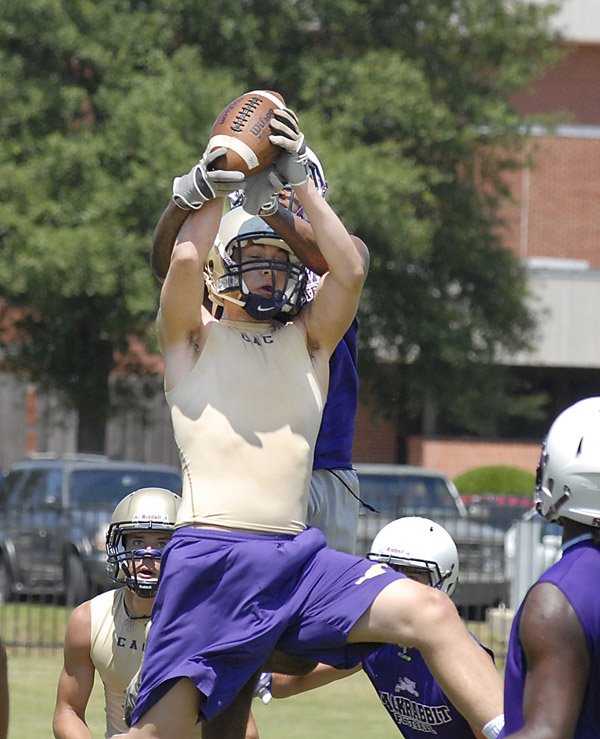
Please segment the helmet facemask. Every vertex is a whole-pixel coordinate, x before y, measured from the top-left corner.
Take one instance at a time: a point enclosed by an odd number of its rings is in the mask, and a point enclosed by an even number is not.
[[[133,522],[124,522],[116,524],[111,524],[107,536],[107,571],[112,580],[123,583],[142,598],[154,598],[158,587],[159,575],[155,577],[147,577],[138,576],[138,569],[135,563],[145,559],[150,559],[156,563],[160,562],[162,555],[162,550],[158,549],[138,548],[132,548],[126,544],[126,538],[152,531],[164,531],[172,535],[173,525],[149,524],[137,524]]]
[[[205,279],[211,300],[221,305],[227,300],[241,306],[253,319],[262,320],[294,315],[300,308],[306,277],[303,266],[287,244],[259,217],[249,215],[241,208],[236,208],[224,216],[223,224],[213,248],[208,256],[205,268]],[[268,274],[272,293],[268,295],[261,293],[252,293],[245,282],[248,274],[256,270]],[[263,244],[275,246],[285,252],[284,258],[246,258],[248,246]]]
[[[162,549],[137,548],[130,545],[135,534],[140,538],[149,532],[166,534],[169,539],[173,533],[181,498],[173,492],[160,488],[143,488],[127,495],[115,508],[106,537],[107,563],[106,567],[109,578],[120,584],[124,584],[139,596],[145,598],[152,598],[156,594],[159,578],[158,570],[156,577],[138,576],[136,562],[151,559],[155,564],[161,561]],[[129,543],[125,540],[129,536]]]
[[[413,516],[397,519],[383,527],[372,542],[371,550],[367,556],[369,560],[388,564],[395,569],[400,568],[409,577],[414,573],[427,575],[429,585],[451,596],[457,585],[459,573],[458,553],[452,537],[442,526],[428,519]]]

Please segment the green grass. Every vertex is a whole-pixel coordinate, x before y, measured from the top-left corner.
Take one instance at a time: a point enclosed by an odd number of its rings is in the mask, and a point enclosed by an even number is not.
[[[44,739],[52,736],[51,722],[55,703],[57,682],[62,665],[62,653],[58,650],[42,652],[35,650],[9,650],[8,662],[9,674],[10,708],[9,739]],[[103,737],[105,730],[103,707],[103,694],[100,681],[96,680],[88,711],[88,721],[93,737]]]
[[[56,606],[23,604],[8,604],[0,608],[0,633],[8,646],[9,656],[10,720],[9,739],[26,739],[52,737],[51,722],[55,702],[57,681],[62,665],[61,649],[27,649],[9,645],[27,642],[38,644],[62,644],[65,624],[71,609]],[[346,679],[311,692],[283,700],[273,700],[267,707],[255,699],[253,707],[261,739],[305,739],[343,735],[344,739],[362,739],[366,737],[397,739],[401,737],[364,674],[359,673]],[[88,724],[94,738],[104,736],[105,727],[102,684],[97,677],[87,714]],[[494,632],[487,623],[470,623],[470,628],[480,640],[496,651],[498,669],[502,670],[507,633]]]
[[[399,735],[364,674],[360,673],[339,682],[308,693],[283,700],[272,701],[266,706],[256,699],[252,704],[261,739],[305,739],[309,737],[330,737],[340,733],[347,739],[361,739],[371,736],[381,739],[399,739]],[[9,650],[10,723],[9,739],[42,739],[52,736],[51,723],[55,700],[57,682],[62,663],[62,655],[57,651],[40,652],[16,650]],[[105,731],[102,687],[97,678],[87,713],[87,720],[93,737],[102,737]]]

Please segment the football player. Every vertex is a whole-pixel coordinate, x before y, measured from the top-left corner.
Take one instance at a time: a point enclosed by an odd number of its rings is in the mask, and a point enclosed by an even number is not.
[[[158,584],[163,549],[172,535],[181,498],[173,492],[160,488],[143,488],[126,496],[115,508],[107,535],[107,571],[111,579],[122,586],[103,593],[77,607],[70,616],[67,624],[64,647],[64,663],[59,680],[53,723],[54,736],[60,739],[76,739],[91,735],[86,723],[85,715],[96,672],[103,683],[107,727],[105,737],[116,737],[127,731],[124,716],[125,689],[140,666],[146,639],[146,632]]]
[[[416,739],[432,735],[448,739],[464,739],[486,736],[469,724],[448,698],[430,671],[418,650],[388,643],[365,658],[360,665],[348,670],[337,670],[323,663],[307,675],[295,677],[274,673],[269,689],[275,698],[283,698],[320,687],[353,674],[362,668],[375,688],[381,702],[405,739]],[[454,592],[459,576],[459,565],[457,549],[451,536],[442,526],[428,519],[417,517],[403,517],[384,526],[374,539],[368,557],[372,561],[384,563],[413,579],[440,590],[450,596]],[[498,716],[494,735],[491,725],[485,728],[488,736],[498,736],[502,726],[502,719]],[[483,646],[492,660],[494,654]],[[264,692],[266,680],[261,675]]]
[[[176,532],[167,546],[130,738],[186,737],[199,719],[209,720],[221,714],[276,647],[288,654],[350,668],[374,650],[373,641],[417,647],[450,699],[472,724],[480,728],[501,712],[502,684],[494,665],[466,629],[448,596],[394,571],[390,566],[327,548],[321,531],[306,525],[312,458],[327,392],[330,356],[355,317],[367,267],[343,224],[309,178],[304,137],[291,111],[275,111],[272,141],[283,149],[275,167],[280,181],[293,187],[328,267],[310,303],[302,305],[304,270],[290,246],[259,217],[231,211],[223,216],[223,198],[202,193],[203,201],[185,220],[178,234],[161,292],[158,329],[165,365],[165,389],[185,474]],[[224,307],[220,319],[204,307],[204,268],[209,296]]]
[[[351,553],[355,551],[360,500],[358,475],[351,465],[358,397],[357,351],[358,321],[356,316],[332,354],[330,361],[328,392],[320,430],[315,446],[307,523],[324,531],[328,546]],[[313,298],[321,276],[327,271],[327,266],[305,214],[291,187],[284,187],[274,168],[270,168],[244,182],[244,188],[230,192],[229,202],[233,208],[242,207],[247,213],[259,215],[281,239],[287,243],[307,269],[302,302],[310,302]],[[191,211],[182,207],[183,202],[198,201],[188,190],[184,199],[171,200],[162,214],[154,235],[151,260],[156,276],[162,280],[166,276],[177,232]],[[321,197],[325,197],[328,185],[321,162],[313,150],[306,147],[308,174]],[[208,185],[223,195],[240,184],[234,173],[221,173],[205,169]],[[365,242],[354,236],[350,236],[364,263],[368,266],[369,254]],[[189,176],[183,180],[189,189]],[[177,189],[183,188],[183,183],[178,180]],[[200,176],[195,168],[195,179]]]
[[[528,592],[515,617],[511,631],[505,673],[505,695],[506,737],[544,737],[548,739],[590,739],[600,736],[600,526],[600,396],[579,401],[562,412],[552,424],[542,447],[536,482],[536,508],[547,521],[557,521],[563,528],[561,559],[547,570]]]

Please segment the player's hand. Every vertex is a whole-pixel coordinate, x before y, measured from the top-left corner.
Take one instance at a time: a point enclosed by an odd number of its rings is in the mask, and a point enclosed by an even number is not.
[[[271,687],[272,683],[272,674],[269,672],[264,672],[260,674],[253,695],[254,698],[260,698],[265,705],[271,701],[272,697]]]
[[[243,207],[246,212],[263,216],[273,215],[277,210],[279,205],[278,194],[285,185],[279,178],[273,166],[271,166],[259,173],[246,178],[243,199]]]
[[[186,174],[173,180],[173,200],[177,206],[184,210],[197,210],[205,203],[215,198],[225,197],[235,190],[244,187],[244,174],[238,171],[210,170],[210,165],[220,156],[226,153],[225,148],[218,148],[211,152],[205,152],[199,162]]]
[[[273,132],[269,137],[270,141],[284,150],[275,163],[275,168],[278,174],[283,177],[286,183],[294,186],[302,184],[308,179],[308,159],[304,134],[301,133],[297,115],[288,107],[274,110],[270,125]]]

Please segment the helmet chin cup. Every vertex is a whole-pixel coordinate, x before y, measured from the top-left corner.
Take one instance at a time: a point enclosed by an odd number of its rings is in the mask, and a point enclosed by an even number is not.
[[[255,320],[263,320],[273,318],[281,313],[283,308],[288,303],[285,294],[281,293],[272,297],[264,296],[253,293],[249,293],[245,298],[244,310]]]

